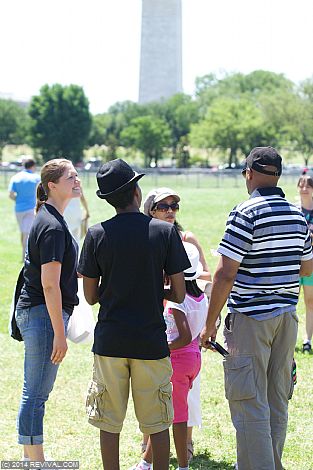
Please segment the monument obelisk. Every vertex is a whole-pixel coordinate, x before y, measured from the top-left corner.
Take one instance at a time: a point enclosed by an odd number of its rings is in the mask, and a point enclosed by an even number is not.
[[[142,0],[141,52],[140,63],[139,103],[144,103],[166,99],[174,94],[182,91],[182,11],[181,0]]]

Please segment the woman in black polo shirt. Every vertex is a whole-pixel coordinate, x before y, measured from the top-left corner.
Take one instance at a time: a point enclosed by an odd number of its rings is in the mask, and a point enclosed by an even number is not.
[[[36,216],[29,235],[24,266],[24,284],[18,302],[16,312],[16,320],[24,341],[25,351],[23,392],[17,422],[19,443],[24,445],[24,457],[34,461],[44,461],[43,442],[43,422],[45,403],[53,387],[59,365],[65,356],[67,349],[66,334],[69,317],[78,301],[77,294],[77,259],[78,247],[71,235],[63,218],[64,209],[70,200],[81,195],[80,182],[75,169],[70,161],[65,159],[55,159],[47,162],[42,169],[40,182],[37,189],[37,197]]]

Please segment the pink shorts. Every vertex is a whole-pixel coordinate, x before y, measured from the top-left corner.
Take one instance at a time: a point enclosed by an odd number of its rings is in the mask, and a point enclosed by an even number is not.
[[[200,352],[187,351],[185,352],[179,352],[171,351],[171,361],[173,370],[173,374],[171,380],[173,388],[172,398],[173,396],[174,418],[173,423],[188,422],[188,406],[187,399],[189,391],[192,387],[192,384],[199,372],[201,367],[201,356]]]

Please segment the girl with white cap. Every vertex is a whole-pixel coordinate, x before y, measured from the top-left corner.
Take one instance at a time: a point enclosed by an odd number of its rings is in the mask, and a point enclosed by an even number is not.
[[[193,233],[189,231],[184,231],[180,224],[176,221],[176,216],[179,209],[180,196],[175,191],[170,188],[164,187],[156,188],[150,191],[147,195],[144,202],[144,213],[149,216],[175,224],[183,241],[191,243],[197,247],[200,255],[200,261],[203,267],[203,271],[199,278],[206,281],[211,281],[212,279],[203,251],[199,242]]]
[[[176,218],[179,208],[180,197],[177,192],[170,188],[166,187],[160,187],[151,190],[147,195],[144,202],[144,213],[149,216],[174,224],[176,226],[183,241],[191,243],[198,249],[203,270],[198,279],[198,284],[205,293],[209,296],[212,278],[201,246],[195,235],[190,231],[184,231],[182,227],[179,223]],[[201,426],[202,422],[201,415],[200,386],[200,375],[199,373],[188,396],[189,411],[188,428],[188,461],[192,459],[194,452],[194,445],[192,437],[192,431],[194,426]],[[144,436],[142,447],[143,452],[146,446],[147,436]]]

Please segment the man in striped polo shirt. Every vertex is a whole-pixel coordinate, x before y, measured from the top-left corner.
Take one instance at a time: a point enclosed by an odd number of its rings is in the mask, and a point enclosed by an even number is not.
[[[250,199],[236,206],[230,213],[223,238],[218,249],[221,256],[213,282],[206,326],[201,335],[202,346],[209,347],[209,339],[214,340],[216,336],[215,322],[226,301],[228,310],[224,330],[225,342],[229,355],[224,360],[225,393],[229,403],[233,425],[236,429],[237,447],[237,464],[239,470],[283,470],[281,460],[287,427],[288,411],[288,400],[291,396],[293,387],[291,373],[292,363],[297,334],[298,319],[296,313],[299,291],[299,276],[309,276],[313,269],[311,239],[305,219],[300,210],[286,200],[283,192],[277,185],[282,169],[282,160],[273,147],[256,147],[248,155],[243,173]]]

